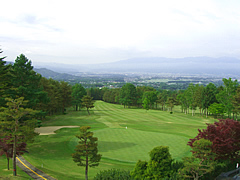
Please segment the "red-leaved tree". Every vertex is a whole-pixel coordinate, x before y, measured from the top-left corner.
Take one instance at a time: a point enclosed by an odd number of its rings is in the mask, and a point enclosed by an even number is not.
[[[202,138],[206,139],[212,142],[212,150],[216,155],[216,159],[220,159],[227,160],[227,159],[234,160],[240,157],[240,122],[229,119],[223,120],[225,119],[220,119],[219,122],[216,122],[212,124],[207,124],[207,129],[203,129],[203,130],[198,129],[199,132],[197,136],[189,141],[188,144],[189,146],[193,147],[193,143],[197,140],[201,139]]]
[[[7,137],[0,138],[0,155],[1,157],[4,153],[5,154],[8,162],[7,167],[9,171],[9,159],[13,157],[13,142],[12,138],[9,137],[9,136],[5,136]],[[27,144],[23,142],[19,143],[18,142],[16,149],[16,153],[17,155],[21,155],[25,153],[23,152],[27,152],[26,150],[26,146]]]

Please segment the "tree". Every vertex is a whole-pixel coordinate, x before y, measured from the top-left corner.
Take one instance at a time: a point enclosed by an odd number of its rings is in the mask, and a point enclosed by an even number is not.
[[[0,156],[4,154],[5,154],[5,155],[7,159],[7,163],[8,161],[7,165],[8,171],[9,169],[9,159],[13,157],[13,142],[12,137],[6,136],[1,138],[0,139]],[[18,155],[22,155],[25,151],[26,153],[26,145],[28,145],[24,142],[19,142],[21,143],[17,143],[16,150],[16,154]]]
[[[93,136],[93,132],[89,131],[87,131],[91,128],[88,126],[84,126],[80,127],[80,134],[75,136],[80,140],[79,143],[75,149],[75,153],[72,154],[73,161],[76,162],[78,166],[85,166],[85,180],[88,180],[88,167],[94,167],[99,165],[99,161],[101,160],[101,154],[98,154],[98,143],[97,145],[98,138],[94,137]]]
[[[32,120],[33,119],[28,119],[27,115],[30,114],[34,114],[37,112],[29,108],[25,108],[22,106],[25,106],[27,102],[26,100],[25,102],[23,97],[21,97],[17,99],[6,98],[7,103],[6,104],[7,108],[3,107],[2,109],[4,109],[0,112],[0,116],[2,119],[2,121],[0,121],[0,129],[3,136],[6,136],[11,137],[10,141],[13,141],[13,175],[15,176],[17,175],[16,168],[16,161],[17,147],[17,143],[23,142],[32,141],[35,136],[38,134],[34,132],[36,121]],[[17,141],[19,140],[20,142]]]
[[[133,84],[129,83],[125,83],[127,84],[123,85],[120,91],[120,100],[119,98],[120,103],[124,105],[124,109],[126,105],[127,106],[129,107],[135,103],[136,103],[136,98],[137,94],[136,92],[136,88]]]
[[[89,109],[94,108],[94,101],[92,100],[93,98],[87,95],[85,95],[82,99],[82,105],[83,109],[85,106],[87,109],[88,114],[90,115]]]
[[[77,85],[76,83],[73,87],[72,85],[72,104],[77,108],[75,108],[77,112],[79,107],[79,109],[81,108],[81,104],[83,96],[87,94],[86,90],[85,89],[82,85],[77,83]]]
[[[159,147],[155,147],[150,153],[149,152],[150,158],[149,162],[143,161],[138,161],[134,169],[131,173],[132,177],[135,179],[162,179],[171,177],[172,172],[173,174],[173,170],[172,163],[173,165],[173,160],[169,152],[169,147],[165,146],[157,146]]]
[[[169,152],[169,147],[165,146],[157,146],[159,147],[155,147],[149,154],[150,154],[150,161],[148,162],[147,173],[148,178],[153,179],[161,179],[166,177],[170,177],[170,176],[172,172],[172,164],[173,160],[170,153]]]
[[[133,171],[130,172],[132,173],[130,173],[133,178],[136,179],[143,179],[145,178],[147,174],[146,175],[147,166],[148,162],[144,161],[138,160],[138,162],[137,162]]]
[[[162,110],[165,111],[165,105],[167,101],[168,97],[168,93],[167,90],[163,90],[163,91],[159,93],[157,97],[158,97],[157,102],[159,102],[162,106]]]
[[[209,112],[213,114],[217,117],[219,114],[222,118],[225,112],[225,109],[223,104],[214,103],[210,105],[209,108]]]
[[[208,140],[212,142],[212,147],[211,145],[212,152],[216,154],[216,160],[220,159],[225,160],[229,159],[233,161],[234,160],[238,159],[240,156],[239,152],[240,150],[240,122],[229,119],[223,120],[225,119],[221,119],[217,122],[212,123],[214,124],[206,124],[208,125],[206,129],[202,129],[202,130],[198,129],[199,132],[197,136],[189,141],[188,144],[189,146],[193,147],[194,142],[202,138]]]
[[[9,77],[8,73],[9,75],[9,66],[6,65],[6,61],[4,61],[5,57],[0,57],[0,108],[2,105],[3,107],[5,103],[4,99],[6,96],[6,90],[8,87],[10,83],[10,79],[7,77]],[[2,52],[0,48],[0,50],[0,55]]]
[[[16,99],[19,97],[24,97],[24,99],[28,101],[25,105],[27,108],[38,109],[39,109],[39,104],[47,98],[47,94],[44,92],[42,87],[40,87],[40,83],[41,75],[37,74],[34,70],[33,72],[33,66],[31,65],[31,61],[30,61],[22,54],[16,58],[15,62],[12,66],[13,75],[12,80],[13,90],[11,93],[11,98]]]
[[[152,109],[153,107],[153,106],[157,99],[157,95],[156,91],[145,91],[143,94],[143,98],[142,96],[143,102],[146,98],[149,102],[149,106],[150,105]]]
[[[233,97],[232,101],[234,109],[234,111],[236,114],[236,116],[239,112],[240,114],[240,85],[237,89],[236,93]]]
[[[192,178],[195,180],[197,180],[205,174],[206,174],[213,171],[215,166],[214,158],[214,154],[211,149],[212,144],[213,143],[208,140],[204,139],[199,139],[201,140],[196,140],[193,144],[192,149],[192,153],[193,153],[191,157],[184,157],[183,160],[184,167],[180,170],[180,174],[187,178]]]
[[[235,95],[238,85],[238,84],[237,80],[233,81],[232,80],[231,78],[227,79],[223,78],[223,81],[224,85],[223,90],[218,93],[217,96],[216,95],[218,101],[225,106],[225,110],[228,114],[228,118],[231,118],[231,113],[232,113],[234,108],[233,105],[232,100],[234,95]]]
[[[168,107],[170,107],[170,112],[172,112],[172,110],[176,102],[176,101],[175,97],[168,97],[168,99],[166,103],[167,103]]]
[[[64,114],[67,106],[68,108],[71,104],[71,97],[72,99],[71,92],[71,87],[67,82],[61,81],[59,85],[60,85],[60,91],[59,89],[60,93],[59,91],[60,95],[60,99],[62,111],[63,115]]]
[[[208,114],[208,107],[215,102],[217,102],[216,97],[217,90],[216,86],[212,83],[209,83],[205,88],[203,92],[203,107],[206,111],[206,118]]]
[[[143,101],[143,105],[142,103],[144,109],[149,110],[150,106],[149,107],[150,101],[146,96]]]

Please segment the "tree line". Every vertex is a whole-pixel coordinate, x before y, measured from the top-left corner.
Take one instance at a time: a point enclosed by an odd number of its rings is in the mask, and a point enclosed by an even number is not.
[[[125,107],[129,107],[133,106],[143,108],[147,110],[152,109],[159,109],[164,111],[167,109],[172,113],[174,106],[181,106],[182,112],[186,114],[190,114],[191,113],[193,117],[198,108],[200,115],[205,115],[206,117],[210,114],[216,117],[223,117],[225,113],[228,118],[238,119],[236,115],[240,113],[240,88],[239,83],[235,80],[223,78],[223,85],[218,87],[212,83],[205,86],[197,84],[190,84],[186,90],[171,91],[167,90],[157,90],[151,87],[145,86],[141,86],[135,87],[132,83],[127,83],[120,88],[112,89],[102,89],[102,100],[106,102],[112,103],[121,104]],[[91,91],[94,92],[93,88]]]

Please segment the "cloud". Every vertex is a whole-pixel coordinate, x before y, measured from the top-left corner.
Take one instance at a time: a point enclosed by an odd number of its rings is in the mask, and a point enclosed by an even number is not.
[[[20,1],[14,0],[1,2],[3,8],[0,12],[0,32],[0,43],[2,46],[2,50],[7,49],[14,55],[20,52],[26,52],[34,58],[42,55],[50,61],[64,61],[65,57],[70,57],[72,64],[75,59],[78,64],[80,62],[85,63],[87,59],[90,63],[115,61],[120,59],[144,56],[155,56],[178,57],[203,55],[206,56],[219,56],[223,54],[229,54],[239,58],[239,48],[240,14],[239,10],[240,2],[235,0],[227,3],[215,0],[211,1],[207,0],[198,1],[186,0],[172,0],[168,1],[150,0],[123,0],[119,1],[107,0],[94,0],[90,1],[80,0],[59,1],[55,0],[48,1],[46,0],[39,1],[25,0]],[[41,62],[41,57],[36,59]]]

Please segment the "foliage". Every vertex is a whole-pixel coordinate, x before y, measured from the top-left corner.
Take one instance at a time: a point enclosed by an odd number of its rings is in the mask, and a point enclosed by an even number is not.
[[[8,136],[10,141],[13,141],[13,175],[16,176],[16,161],[17,143],[24,142],[32,141],[34,137],[38,134],[34,132],[35,125],[35,121],[31,119],[27,120],[25,120],[29,117],[26,116],[29,114],[34,114],[37,112],[29,108],[25,108],[22,106],[26,105],[27,101],[26,100],[25,102],[23,97],[21,97],[17,99],[6,98],[7,103],[6,104],[7,108],[3,107],[2,109],[3,109],[0,113],[0,118],[1,116],[2,120],[0,124],[1,135],[6,136]],[[24,116],[25,118],[24,120],[23,118]]]
[[[83,95],[82,102],[82,106],[83,108],[87,108],[87,111],[90,116],[90,114],[89,109],[94,108],[94,103],[93,98],[87,95],[85,95],[84,97]]]
[[[142,103],[144,109],[149,110],[150,106],[149,103],[150,105],[150,100],[149,99],[145,97],[143,101],[143,105]]]
[[[33,66],[31,65],[31,61],[30,61],[22,54],[16,58],[15,62],[12,66],[13,76],[11,80],[13,86],[11,94],[11,98],[15,99],[19,97],[24,97],[25,100],[28,100],[27,104],[24,106],[28,107],[26,108],[39,109],[39,105],[45,101],[47,97],[47,95],[40,86],[40,82],[41,76],[34,71],[33,70]]]
[[[216,116],[219,116],[219,114],[222,118],[225,112],[225,109],[223,104],[214,103],[210,105],[208,110],[210,110],[208,111]]]
[[[129,83],[127,83],[123,86],[122,87],[120,91],[120,100],[119,98],[120,103],[124,105],[125,106],[123,107],[128,106],[128,107],[136,103],[136,96],[137,96],[136,92],[136,88],[133,84]]]
[[[69,107],[71,104],[71,87],[68,83],[64,82],[59,82],[52,79],[41,78],[40,84],[43,88],[43,90],[46,94],[47,92],[47,101],[43,104],[41,104],[41,109],[46,112],[49,114],[47,115],[54,115],[52,114],[62,113],[64,114],[67,107]]]
[[[169,147],[165,146],[159,146],[157,147],[156,147],[149,153],[150,157],[150,159],[148,163],[144,161],[138,161],[134,169],[131,173],[132,177],[135,179],[137,179],[141,177],[141,179],[158,179],[169,178],[173,172],[172,166],[173,160],[169,152]]]
[[[72,104],[75,105],[76,109],[77,112],[79,106],[79,110],[81,107],[81,101],[82,103],[81,99],[83,98],[83,96],[87,94],[87,93],[84,87],[80,84],[74,84],[76,85],[72,86]]]
[[[203,130],[198,129],[199,132],[197,136],[189,141],[188,143],[192,148],[195,141],[200,139],[203,138],[212,142],[212,152],[216,154],[216,159],[225,159],[225,160],[229,159],[234,160],[239,158],[240,154],[239,155],[240,147],[240,122],[229,119],[223,120],[225,119],[221,119],[217,122],[212,123],[214,124],[207,124],[207,129],[203,129]]]
[[[83,126],[78,130],[80,130],[80,134],[75,136],[80,140],[79,143],[75,149],[75,153],[72,154],[73,161],[77,163],[78,166],[85,166],[85,179],[87,180],[88,178],[88,167],[94,167],[99,165],[99,162],[101,158],[101,156],[102,155],[98,154],[98,143],[97,145],[98,138],[94,137],[93,136],[93,132],[87,130],[91,129],[90,128],[90,126]]]
[[[239,113],[240,113],[240,85],[237,89],[236,93],[233,97],[232,100],[234,111],[234,112]]]
[[[148,163],[145,161],[138,160],[138,162],[137,162],[133,171],[130,172],[132,173],[130,173],[133,178],[136,179],[143,179],[145,178],[147,174],[146,173]]]
[[[223,81],[224,85],[223,90],[218,93],[216,97],[217,97],[217,99],[220,103],[224,105],[225,109],[225,110],[228,114],[229,119],[234,108],[232,102],[233,96],[235,95],[238,85],[238,84],[237,80],[233,81],[232,80],[231,78],[227,79],[223,78]]]
[[[107,170],[101,171],[98,173],[97,174],[94,178],[94,180],[130,180],[133,178],[130,176],[130,172],[125,170],[117,169],[109,169],[111,170]]]
[[[9,159],[13,157],[13,141],[12,139],[14,138],[7,136],[3,137],[1,137],[0,140],[0,155],[1,157],[4,153],[6,157],[8,162],[7,167],[9,171]],[[17,155],[21,155],[25,153],[23,152],[26,152],[26,145],[28,145],[24,142],[19,142],[21,143],[17,143],[16,148],[16,153]],[[21,140],[16,140],[19,141]]]
[[[0,107],[5,105],[5,103],[4,98],[5,98],[7,94],[6,93],[6,89],[10,87],[7,87],[10,85],[9,80],[9,66],[6,66],[6,61],[4,61],[5,57],[0,57]],[[0,55],[2,52],[0,48],[0,50]]]
[[[193,153],[191,157],[187,157],[183,158],[183,162],[184,166],[180,171],[180,174],[187,178],[192,178],[195,180],[197,180],[205,174],[212,172],[214,169],[216,164],[214,158],[215,154],[212,152],[211,148],[212,144],[213,143],[208,140],[204,139],[199,139],[194,142],[192,146],[192,153]]]

